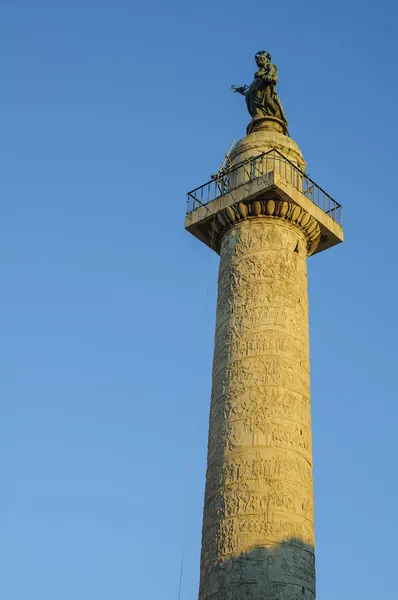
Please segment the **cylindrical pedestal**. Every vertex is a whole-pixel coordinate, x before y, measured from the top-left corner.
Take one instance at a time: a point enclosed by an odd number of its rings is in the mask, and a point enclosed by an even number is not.
[[[310,398],[307,276],[307,240],[301,227],[279,217],[260,216],[239,220],[224,231],[221,243],[218,296],[205,501],[202,539],[200,600],[315,600],[315,585]]]

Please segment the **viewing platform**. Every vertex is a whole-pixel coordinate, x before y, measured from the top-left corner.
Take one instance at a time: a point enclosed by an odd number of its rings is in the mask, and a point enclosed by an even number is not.
[[[240,212],[247,211],[254,216],[261,214],[269,216],[285,216],[290,219],[296,204],[302,211],[296,211],[298,220],[305,212],[319,224],[321,236],[313,255],[343,242],[342,215],[342,206],[298,167],[277,149],[273,149],[221,170],[213,176],[211,180],[187,194],[187,203],[185,228],[208,246],[218,252],[217,232],[222,229],[223,221],[228,220],[228,214],[232,222],[239,218]],[[281,211],[286,211],[286,215],[282,215]],[[260,203],[267,203],[261,208]],[[255,201],[255,207],[250,203]],[[274,203],[273,213],[271,209]]]

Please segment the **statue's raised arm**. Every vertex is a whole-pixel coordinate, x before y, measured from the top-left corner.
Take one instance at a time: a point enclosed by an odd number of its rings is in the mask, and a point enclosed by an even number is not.
[[[241,93],[239,94],[245,95],[246,92],[248,88],[248,86],[246,85],[238,87],[237,87],[234,85],[232,85],[230,89],[234,91],[236,93]]]
[[[248,134],[255,127],[261,123],[268,122],[269,127],[274,122],[273,127],[287,134],[287,120],[282,105],[275,89],[278,79],[277,68],[271,61],[271,56],[269,52],[262,50],[256,53],[255,58],[258,69],[250,86],[240,86],[242,87],[231,86],[232,90],[245,96],[248,110],[253,119],[248,128]]]

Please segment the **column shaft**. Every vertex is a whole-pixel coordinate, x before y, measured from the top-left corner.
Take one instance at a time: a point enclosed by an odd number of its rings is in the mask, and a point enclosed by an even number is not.
[[[221,242],[216,327],[205,500],[202,539],[200,600],[313,600],[315,596],[312,466],[310,402],[307,273],[306,267],[307,241],[301,227],[280,218],[263,216],[238,221],[225,231]]]

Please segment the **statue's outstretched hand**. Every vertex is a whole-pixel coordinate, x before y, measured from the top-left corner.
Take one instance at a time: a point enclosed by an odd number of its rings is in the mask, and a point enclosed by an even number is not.
[[[230,89],[236,93],[241,93],[239,94],[245,95],[245,93],[248,88],[248,86],[246,85],[238,87],[237,87],[234,85],[232,85]]]

